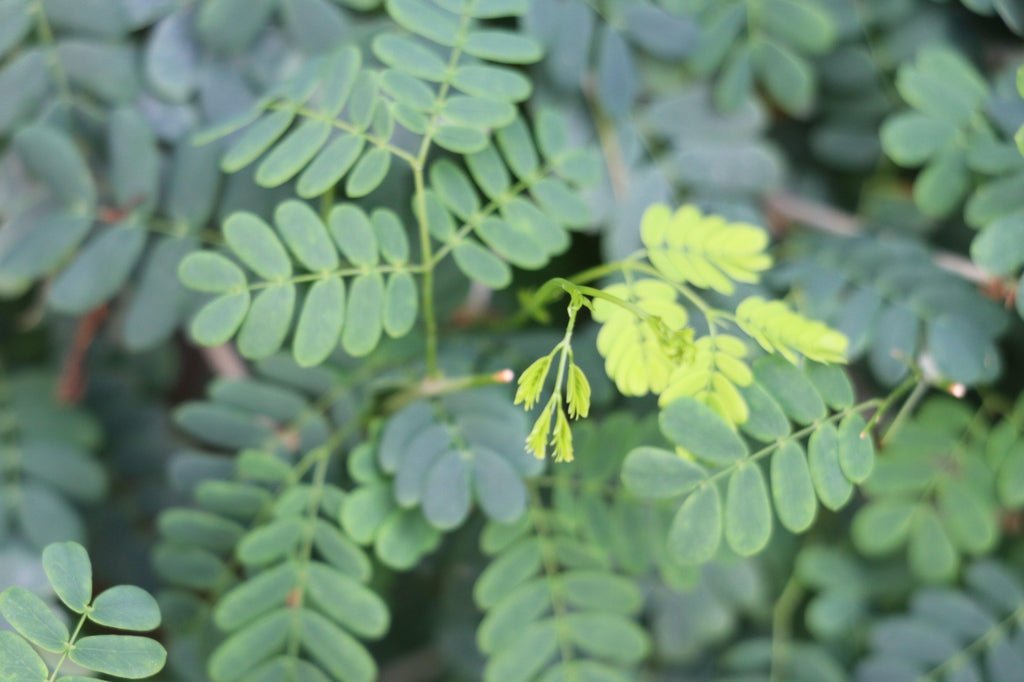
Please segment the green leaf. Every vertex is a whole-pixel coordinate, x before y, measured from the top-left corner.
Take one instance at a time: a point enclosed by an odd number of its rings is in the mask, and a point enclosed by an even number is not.
[[[390,619],[386,605],[378,595],[350,577],[318,562],[312,562],[309,567],[308,587],[310,600],[321,609],[338,624],[360,636],[374,638],[381,637],[387,631]]]
[[[407,570],[417,563],[425,553],[436,547],[440,539],[440,533],[426,522],[418,511],[405,510],[391,514],[381,527],[376,540],[375,549],[377,555],[386,565],[401,570]]]
[[[44,682],[47,678],[49,671],[46,665],[29,644],[12,632],[5,630],[0,630],[0,679],[23,682]]]
[[[509,222],[493,217],[486,217],[476,228],[477,233],[490,249],[506,260],[514,265],[525,268],[536,269],[540,267],[546,262],[547,258],[543,248],[537,242],[527,223],[521,221]]]
[[[351,680],[353,682],[372,682],[377,676],[377,669],[374,660],[360,643],[318,613],[303,608],[299,613],[303,646],[313,660],[337,679]]]
[[[304,198],[311,198],[322,195],[337,184],[349,171],[359,158],[365,146],[364,138],[342,132],[321,149],[299,177],[296,187],[297,194]]]
[[[352,577],[363,582],[369,579],[371,572],[371,564],[366,556],[352,540],[343,534],[337,526],[322,519],[317,519],[314,528],[314,545],[324,559],[335,568]]]
[[[161,619],[160,609],[155,599],[146,591],[135,586],[121,585],[106,590],[97,597],[88,616],[93,622],[113,628],[136,631],[147,631],[156,629],[160,625]]]
[[[370,543],[376,536],[382,524],[395,507],[390,488],[385,484],[357,488],[349,494],[342,509],[340,521],[345,532],[357,542],[364,544]]]
[[[243,321],[249,309],[250,295],[247,290],[236,293],[222,295],[204,306],[195,317],[192,322],[190,328],[191,335],[198,344],[209,346],[216,346],[227,342],[235,333]]]
[[[838,429],[839,447],[839,464],[846,478],[853,483],[863,483],[869,476],[874,467],[874,447],[870,433],[865,433],[866,423],[858,413],[851,413],[842,420]]]
[[[902,500],[878,499],[859,510],[855,517],[851,529],[852,538],[859,551],[871,556],[891,553],[907,541],[918,507],[914,503]]]
[[[474,600],[481,609],[490,609],[497,605],[506,595],[532,577],[542,568],[542,557],[540,545],[534,537],[519,542],[504,552],[486,567],[474,586]]]
[[[757,17],[761,28],[791,46],[803,52],[817,55],[827,53],[835,43],[837,30],[831,16],[824,7],[795,0],[768,0],[759,9]]]
[[[403,265],[409,261],[409,240],[401,221],[395,213],[388,209],[375,209],[371,215],[371,222],[374,228],[377,243],[381,254],[387,262],[393,265]]]
[[[749,413],[747,421],[740,425],[741,430],[749,436],[763,442],[768,443],[787,436],[790,432],[790,424],[778,402],[761,386],[757,382],[741,388],[740,392],[748,407]]]
[[[382,276],[378,273],[361,274],[352,280],[347,307],[347,322],[342,331],[341,345],[351,356],[360,357],[369,354],[378,344],[382,331],[382,309],[384,302],[384,284]]]
[[[749,98],[753,87],[754,75],[752,52],[748,44],[738,44],[730,50],[721,75],[715,84],[713,92],[713,102],[720,111],[731,112],[739,108]]]
[[[455,450],[448,450],[435,460],[423,479],[422,502],[424,515],[430,523],[440,530],[448,530],[458,527],[465,521],[470,509],[470,471],[461,453]]]
[[[1007,506],[1016,507],[1024,505],[1024,448],[1018,445],[1006,456],[999,468],[997,475],[997,485],[1000,500]]]
[[[291,124],[295,115],[293,111],[281,109],[265,114],[262,118],[246,130],[227,150],[221,160],[221,169],[227,173],[235,173],[251,163],[261,155],[282,136]]]
[[[304,202],[289,200],[282,203],[275,209],[274,220],[285,243],[303,266],[311,272],[327,272],[337,269],[339,265],[337,253],[319,216]]]
[[[297,324],[293,346],[293,352],[296,362],[302,367],[310,367],[322,363],[338,345],[345,317],[345,286],[340,277],[316,281],[308,292]]]
[[[392,33],[382,33],[375,37],[372,46],[374,54],[386,65],[398,69],[415,77],[437,82],[446,80],[447,65],[436,52],[424,45],[419,41],[400,35]]]
[[[706,479],[706,473],[702,468],[672,452],[654,447],[641,447],[635,449],[628,454],[622,466],[622,480],[628,490],[633,494],[643,498],[662,499],[685,494],[691,491]]]
[[[279,609],[256,621],[234,633],[218,646],[209,660],[208,673],[214,682],[226,682],[242,679],[246,672],[283,649],[292,626],[292,615],[285,609]]]
[[[113,111],[108,124],[108,150],[111,168],[111,182],[115,200],[120,207],[130,205],[134,202],[147,207],[153,206],[157,202],[160,160],[154,136],[147,122],[134,110],[123,108]]]
[[[814,521],[817,508],[817,499],[805,453],[798,443],[787,439],[772,456],[770,473],[773,499],[780,523],[794,534],[806,531]]]
[[[187,255],[181,262],[178,270],[181,281],[190,288],[200,291],[212,293],[226,293],[246,286],[247,282],[245,275],[242,270],[231,261],[222,255],[209,251],[197,251]]]
[[[830,407],[836,410],[841,410],[853,406],[855,399],[853,388],[842,366],[817,363],[807,363],[804,368],[805,373],[812,383],[819,394]]]
[[[709,483],[699,487],[687,497],[673,519],[668,535],[668,551],[674,560],[685,565],[698,565],[709,561],[714,558],[721,543],[722,533],[722,504],[717,487]]]
[[[228,217],[223,226],[223,230],[226,242],[236,255],[254,272],[268,280],[284,280],[292,275],[291,261],[276,234],[262,219],[252,213],[238,212]]]
[[[494,289],[501,289],[507,286],[511,281],[511,272],[506,263],[474,241],[466,239],[453,248],[453,257],[460,270],[471,279]]]
[[[87,242],[79,251],[71,265],[57,277],[49,293],[49,301],[56,311],[72,314],[81,314],[89,311],[112,298],[122,287],[132,271],[146,243],[146,233],[141,226],[131,223],[108,228]]]
[[[298,582],[298,566],[292,562],[285,562],[256,575],[228,591],[218,602],[214,612],[215,621],[218,627],[228,632],[236,630],[260,618],[270,611],[281,608],[286,602],[287,598]]]
[[[899,113],[887,119],[880,130],[882,146],[888,156],[901,166],[916,167],[933,157],[956,133],[956,128],[949,122],[927,116],[918,112],[909,111]]]
[[[808,445],[808,455],[811,477],[816,491],[823,505],[832,510],[836,510],[844,506],[852,496],[853,486],[843,473],[839,457],[839,436],[835,427],[827,422],[820,425],[811,436]]]
[[[291,179],[308,164],[321,149],[327,140],[332,128],[328,122],[317,120],[307,120],[285,136],[263,160],[256,170],[255,179],[258,184],[264,187],[276,187]]]
[[[395,21],[405,29],[423,36],[442,45],[451,46],[455,45],[460,34],[458,17],[446,11],[434,7],[421,0],[387,0],[386,6],[388,12]]]
[[[513,64],[528,64],[538,61],[542,56],[542,48],[533,38],[511,32],[498,30],[478,30],[470,32],[464,46],[464,51],[468,54],[485,60]]]
[[[44,570],[57,595],[66,606],[76,613],[83,613],[92,598],[92,567],[86,550],[78,543],[67,542],[49,545],[43,551],[42,558]]]
[[[89,169],[71,139],[54,129],[40,124],[35,124],[20,130],[13,138],[13,148],[31,174],[45,184],[57,200],[76,213],[90,214],[96,202],[96,191]]]
[[[474,451],[472,477],[472,483],[476,499],[487,516],[497,522],[510,523],[522,517],[527,505],[527,491],[521,476],[506,458],[487,448],[480,448]]]
[[[442,124],[438,129],[434,137],[435,142],[441,147],[450,151],[461,154],[467,154],[476,152],[485,148],[488,142],[488,137],[485,132],[475,128],[454,125]]]
[[[957,553],[938,516],[928,506],[922,506],[917,509],[911,531],[909,545],[909,561],[912,572],[921,579],[930,582],[945,582],[955,577],[959,563]]]
[[[67,628],[38,596],[20,587],[11,587],[0,594],[0,613],[13,628],[24,637],[44,650],[54,653],[62,652],[70,638],[70,634]]]
[[[601,29],[597,50],[597,62],[595,80],[597,96],[603,110],[613,119],[620,119],[629,114],[633,106],[638,89],[637,76],[637,69],[630,49],[619,31],[607,25]]]
[[[27,539],[37,547],[44,547],[50,543],[72,538],[79,540],[84,539],[84,530],[82,522],[73,507],[61,496],[56,494],[48,487],[29,482],[23,482],[19,490],[20,503],[17,508],[17,518]]]
[[[790,114],[800,117],[807,115],[813,106],[816,91],[814,73],[808,62],[783,45],[770,40],[763,39],[755,42],[753,48],[754,64],[759,78],[771,96],[783,110]]]
[[[290,329],[296,300],[296,290],[293,284],[285,284],[268,287],[259,292],[253,301],[238,336],[238,350],[245,357],[255,359],[269,357],[280,349]]]
[[[471,96],[494,100],[514,102],[523,101],[529,97],[532,91],[532,84],[530,80],[514,70],[486,65],[469,65],[463,64],[457,68],[452,78],[453,86]]]
[[[991,551],[999,537],[996,510],[987,499],[963,480],[950,480],[939,488],[937,496],[937,507],[947,534],[952,542],[959,548],[968,553],[978,555]]]
[[[745,462],[740,464],[730,476],[727,491],[724,522],[726,539],[730,547],[741,556],[748,556],[758,553],[766,546],[771,536],[772,524],[772,516],[766,483],[759,467],[755,463]]]
[[[248,46],[265,26],[276,5],[272,0],[257,0],[253,2],[245,0],[211,0],[203,5],[198,15],[197,26],[200,37],[204,43],[215,50],[228,53],[235,53]]]
[[[696,399],[685,397],[673,402],[661,411],[659,421],[663,433],[671,440],[697,457],[717,465],[726,465],[743,458],[749,453],[742,440],[716,412]]]
[[[299,518],[289,517],[284,517],[258,527],[248,533],[239,543],[236,552],[238,559],[247,566],[257,566],[266,565],[279,559],[286,555],[295,548],[301,539],[303,531],[303,523]]]
[[[416,320],[418,308],[418,302],[415,282],[411,274],[407,272],[395,272],[388,278],[384,294],[384,306],[382,320],[384,330],[391,338],[399,338],[409,332]]]
[[[929,321],[927,328],[927,347],[939,371],[949,379],[970,385],[997,376],[1000,366],[1000,357],[990,338],[975,325],[963,317],[946,314]]]
[[[971,244],[971,258],[987,271],[995,275],[1011,275],[1016,273],[1024,263],[1024,210],[1018,210],[1001,217],[986,226]]]
[[[365,268],[376,265],[378,261],[378,246],[375,231],[365,213],[357,207],[351,204],[339,204],[332,209],[328,221],[330,232],[344,256],[354,265]]]
[[[787,415],[796,422],[802,424],[810,424],[825,417],[827,413],[825,404],[814,385],[800,369],[780,358],[768,357],[757,360],[753,367],[756,379],[777,401]]]
[[[583,651],[593,656],[600,656],[625,665],[634,665],[642,661],[649,652],[650,646],[645,631],[631,620],[610,614],[595,612],[575,612],[565,617],[564,625],[571,640]]]
[[[385,149],[374,148],[359,160],[347,178],[345,190],[347,195],[352,198],[356,198],[365,196],[377,188],[384,180],[391,165],[391,153]]]
[[[915,202],[925,215],[934,218],[940,218],[949,214],[962,201],[968,190],[970,176],[963,151],[957,147],[947,147],[925,166],[914,183],[913,194]]]

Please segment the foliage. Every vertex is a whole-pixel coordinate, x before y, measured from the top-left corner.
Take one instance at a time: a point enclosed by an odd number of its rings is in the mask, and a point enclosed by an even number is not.
[[[0,0],[0,629],[0,680],[158,679],[173,682],[425,681],[858,682],[914,680],[1015,680],[1024,666],[1021,626],[1024,420],[1019,351],[1024,315],[1024,12],[1016,0]]]
[[[160,644],[150,638],[133,635],[102,635],[81,636],[82,627],[88,622],[110,629],[143,632],[154,630],[160,625],[161,615],[156,600],[141,588],[125,585],[111,587],[93,598],[92,567],[86,550],[76,542],[50,544],[42,552],[42,564],[52,589],[68,609],[81,617],[72,633],[63,622],[38,595],[19,587],[10,587],[0,594],[0,612],[15,632],[3,631],[0,641],[0,673],[12,680],[53,680],[67,661],[84,669],[127,679],[151,678],[163,668],[167,654]],[[29,643],[49,653],[60,654],[51,670]],[[64,676],[59,679],[82,679]]]

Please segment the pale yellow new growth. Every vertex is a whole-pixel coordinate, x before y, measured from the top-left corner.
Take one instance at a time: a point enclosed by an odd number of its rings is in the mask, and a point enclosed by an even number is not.
[[[627,309],[608,301],[594,299],[593,318],[603,324],[597,340],[597,348],[606,361],[606,371],[622,394],[628,396],[641,396],[651,392],[658,394],[665,389],[670,374],[679,361],[673,355],[673,349],[667,346],[650,324]],[[616,284],[604,289],[608,293],[634,305],[645,313],[658,317],[669,331],[680,331],[687,323],[687,312],[676,300],[675,291],[668,284],[654,280],[642,280],[629,283]]]
[[[749,415],[748,407],[737,387],[749,386],[753,380],[752,372],[744,360],[747,350],[743,341],[733,336],[720,334],[700,338],[695,343],[691,360],[676,368],[669,380],[668,386],[660,396],[659,403],[664,406],[681,397],[692,397],[706,404],[731,423],[740,424],[746,422]]]
[[[746,223],[731,223],[719,216],[704,216],[696,206],[685,205],[673,213],[667,205],[655,204],[645,211],[641,225],[641,238],[648,251],[649,260],[667,279],[713,290],[729,295],[735,290],[733,282],[756,283],[759,279],[759,273],[771,267],[771,257],[765,253],[769,237],[763,229]]]
[[[828,363],[845,363],[848,341],[844,335],[822,323],[805,317],[791,310],[782,301],[768,301],[756,296],[745,299],[736,309],[736,319],[743,331],[753,338],[768,352],[777,352],[791,362],[797,362],[797,353],[813,361]]]

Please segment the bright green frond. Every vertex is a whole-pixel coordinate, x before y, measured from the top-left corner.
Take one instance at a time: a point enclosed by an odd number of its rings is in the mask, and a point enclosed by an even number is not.
[[[737,320],[742,329],[759,343],[767,352],[777,352],[792,362],[796,362],[798,354],[816,362],[835,363],[846,363],[847,340],[845,336],[824,324],[807,318],[791,310],[782,301],[769,301],[757,296],[745,299],[736,310]]]
[[[753,283],[759,281],[759,273],[770,267],[772,259],[765,252],[768,242],[767,233],[761,228],[745,223],[730,223],[720,216],[704,215],[695,206],[686,205],[673,212],[664,204],[656,204],[647,209],[642,219],[641,236],[652,264],[669,279],[728,294],[734,292],[734,282]]]
[[[606,361],[606,370],[624,396],[641,396],[650,393],[661,393],[667,385],[668,379],[677,364],[681,346],[675,345],[650,322],[637,316],[635,311],[598,298],[594,303],[594,319],[603,324],[597,340],[598,349]],[[641,280],[609,286],[604,292],[620,299],[649,315],[656,316],[666,332],[678,332],[686,326],[687,312],[677,301],[674,290],[667,284],[653,280]]]

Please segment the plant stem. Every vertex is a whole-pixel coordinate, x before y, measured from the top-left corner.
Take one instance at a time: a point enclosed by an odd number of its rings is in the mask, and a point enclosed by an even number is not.
[[[83,613],[80,618],[74,631],[71,636],[61,657],[56,664],[51,674],[48,679],[48,682],[52,682],[57,679],[57,675],[60,669],[68,657],[87,619],[87,614]]]
[[[438,329],[434,304],[434,262],[433,250],[427,217],[424,180],[422,163],[418,162],[413,169],[415,191],[417,207],[417,216],[421,255],[423,265],[421,303],[425,324],[425,339],[427,376],[432,377],[439,374],[437,353],[438,339]]]
[[[804,590],[802,585],[794,573],[787,582],[773,609],[772,629],[771,664],[770,678],[771,682],[779,681],[784,682],[783,674],[788,653],[787,649],[792,633],[792,623],[795,612],[800,603]]]

